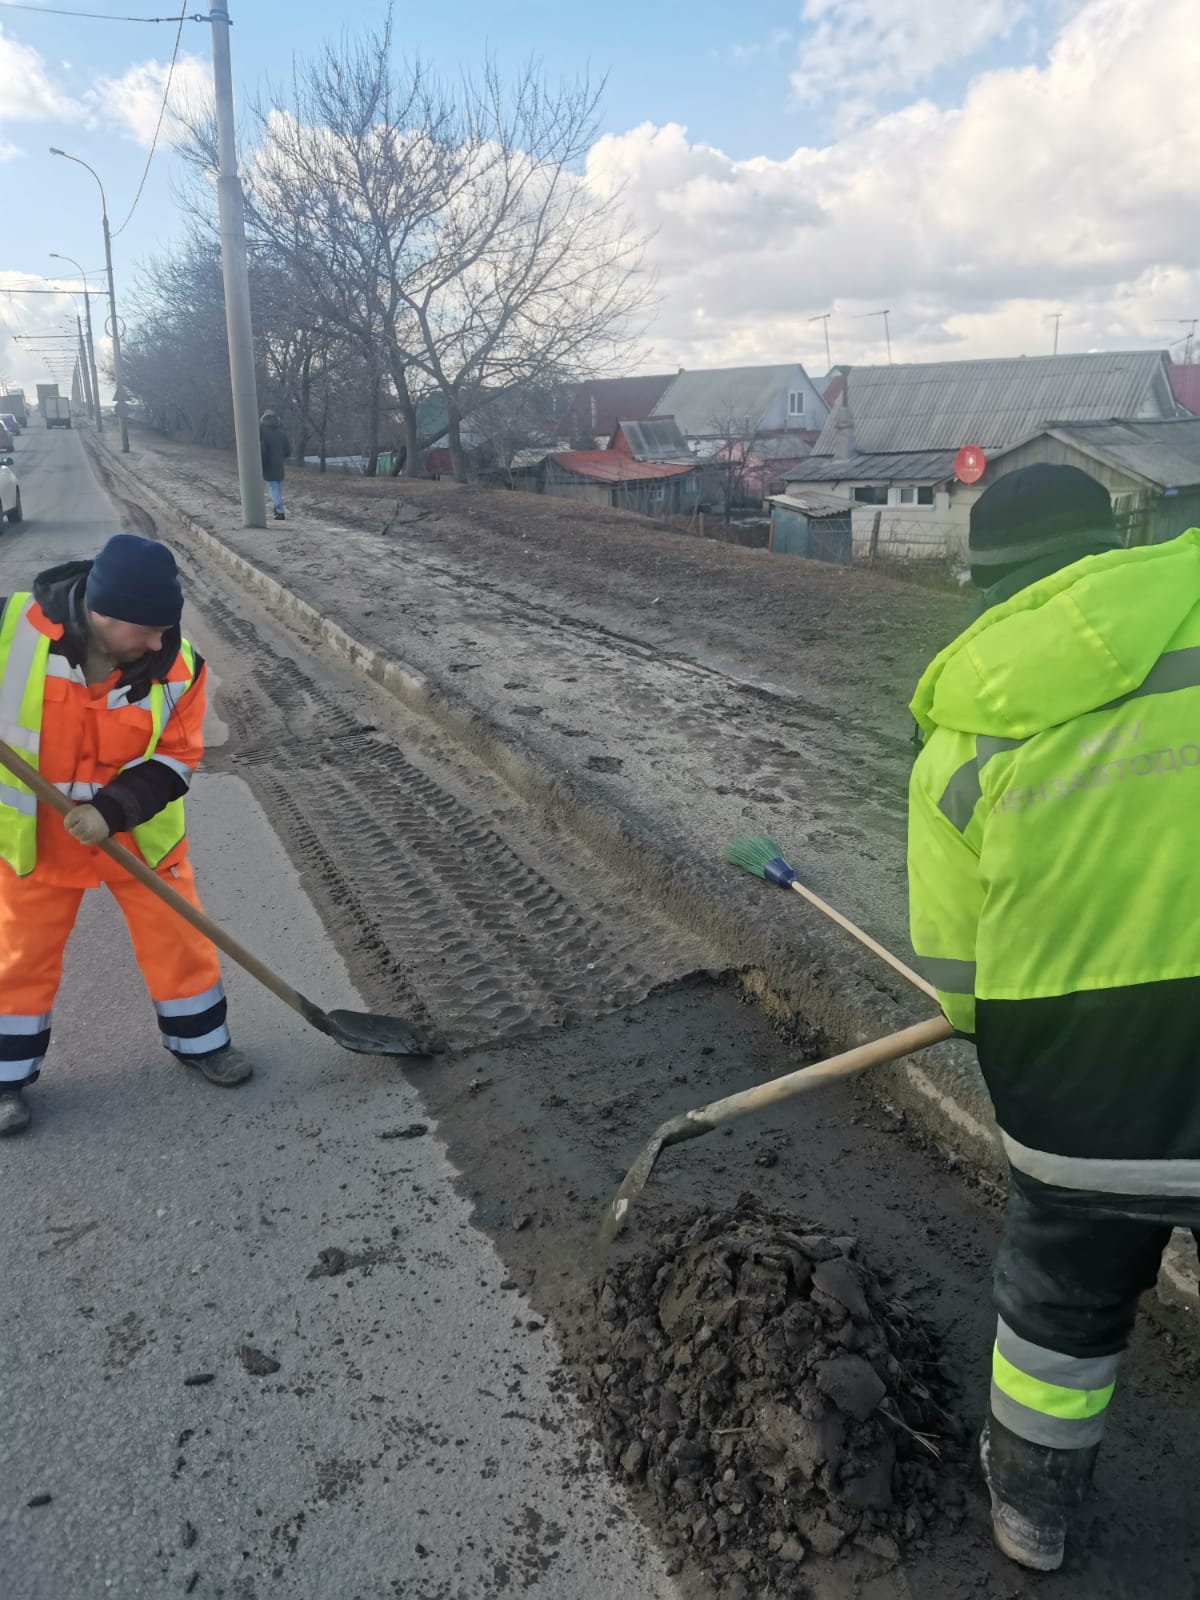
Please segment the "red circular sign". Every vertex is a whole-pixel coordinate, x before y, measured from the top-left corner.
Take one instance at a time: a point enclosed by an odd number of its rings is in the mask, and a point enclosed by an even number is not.
[[[962,483],[972,484],[981,480],[986,468],[986,458],[981,448],[968,444],[957,452],[954,462],[955,477]]]

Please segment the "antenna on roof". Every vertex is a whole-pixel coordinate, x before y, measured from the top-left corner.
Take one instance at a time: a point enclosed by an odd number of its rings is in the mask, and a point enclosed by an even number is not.
[[[866,314],[859,320],[866,320],[871,318],[880,317],[883,321],[889,364],[893,364],[892,350],[890,340],[890,328],[889,323],[890,309],[886,309],[876,312]]]
[[[1059,349],[1059,337],[1060,325],[1064,315],[1062,312],[1057,313],[1047,314],[1045,320],[1054,322],[1054,330],[1053,353],[1057,356]]]
[[[808,319],[810,325],[814,322],[821,321],[824,325],[824,333],[827,356],[827,372],[832,370],[829,329],[829,323],[832,313],[825,313]]]

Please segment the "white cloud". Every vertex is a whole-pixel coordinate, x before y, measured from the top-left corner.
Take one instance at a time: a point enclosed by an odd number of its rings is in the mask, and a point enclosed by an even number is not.
[[[152,142],[159,117],[170,63],[150,60],[133,65],[117,77],[100,78],[85,98],[93,120],[116,124],[125,135],[146,147]],[[164,122],[164,135],[168,140],[179,132],[178,117],[202,113],[211,101],[211,68],[197,56],[181,55],[172,74],[167,118]]]
[[[983,73],[972,82],[960,106],[942,109],[922,100],[819,148],[801,148],[785,159],[734,160],[675,125],[643,126],[598,140],[588,159],[589,182],[622,189],[626,206],[654,235],[649,252],[664,296],[656,330],[656,360],[693,366],[806,353],[820,366],[824,342],[806,318],[833,308],[834,359],[872,359],[883,355],[882,326],[853,318],[888,306],[896,356],[978,355],[1050,348],[1045,313],[1064,310],[1063,349],[1165,343],[1176,336],[1162,321],[1200,311],[1195,219],[1200,212],[1200,120],[1193,112],[1194,87],[1200,80],[1200,30],[1194,26],[1194,0],[1154,0],[1152,28],[1150,0],[1089,0],[1067,20],[1044,65]]]
[[[919,88],[940,68],[969,57],[987,43],[1007,36],[1029,13],[1024,0],[894,0],[805,0],[802,15],[804,24],[791,83],[799,96],[809,104],[833,98],[840,100],[843,126],[854,111],[865,107],[875,95]]]
[[[24,120],[73,119],[79,115],[79,108],[50,77],[42,57],[34,48],[12,39],[0,27],[0,83],[4,84],[0,97],[0,120]]]

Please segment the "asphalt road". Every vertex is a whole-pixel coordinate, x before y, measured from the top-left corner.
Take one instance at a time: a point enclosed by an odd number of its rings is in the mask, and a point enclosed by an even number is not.
[[[549,1332],[509,1278],[488,1240],[473,1227],[434,1129],[421,1132],[418,1098],[393,1067],[341,1053],[235,970],[227,971],[234,1035],[258,1067],[254,1082],[233,1094],[210,1088],[164,1053],[115,906],[90,895],[70,947],[50,1058],[34,1092],[32,1133],[0,1145],[0,1338],[0,1587],[6,1600],[87,1600],[105,1596],[448,1600],[519,1592],[565,1600],[641,1600],[674,1592],[661,1558],[601,1468]],[[348,973],[262,809],[237,776],[200,776],[189,809],[194,856],[208,909],[325,1004],[357,1004]],[[94,481],[77,435],[33,425],[16,447],[27,522],[0,535],[0,593],[25,585],[39,568],[92,552],[121,521]],[[220,677],[223,661],[203,616],[190,611],[185,625]],[[281,1363],[273,1376],[251,1377],[237,1357],[247,1343]],[[342,1249],[348,1266],[340,1276],[310,1277],[322,1249]]]

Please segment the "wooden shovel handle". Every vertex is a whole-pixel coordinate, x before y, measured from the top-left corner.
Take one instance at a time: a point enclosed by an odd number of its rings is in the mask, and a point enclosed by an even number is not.
[[[208,939],[285,1003],[311,1023],[323,1013],[198,908],[173,889],[138,856],[110,837],[97,846],[174,912]],[[75,809],[75,804],[5,743],[0,740],[0,764],[32,791],[41,802],[64,817]]]
[[[926,980],[833,907],[797,880],[792,880],[791,888],[875,954],[916,987],[936,1001],[938,997],[936,989]]]
[[[836,1081],[856,1075],[870,1068],[902,1057],[950,1038],[955,1031],[949,1021],[940,1016],[855,1048],[822,1062],[796,1071],[689,1112],[688,1120],[713,1126],[771,1106]]]

